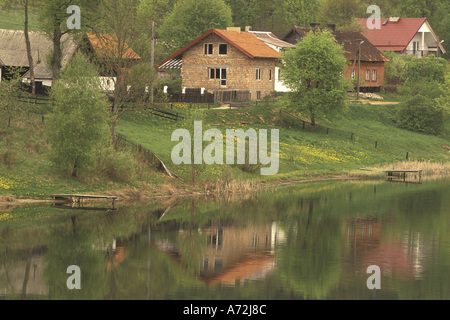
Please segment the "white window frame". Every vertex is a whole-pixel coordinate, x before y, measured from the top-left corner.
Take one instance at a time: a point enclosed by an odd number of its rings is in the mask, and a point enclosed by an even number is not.
[[[372,81],[376,82],[377,80],[377,70],[375,69],[373,70],[372,71]]]
[[[256,80],[261,80],[262,70],[261,68],[256,68]]]
[[[366,81],[370,81],[370,70],[368,69],[366,69],[366,74],[365,79]]]
[[[213,44],[211,43],[204,43],[204,55],[212,55],[213,53]]]

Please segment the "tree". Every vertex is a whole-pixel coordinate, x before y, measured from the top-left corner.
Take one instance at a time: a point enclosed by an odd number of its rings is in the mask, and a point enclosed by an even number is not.
[[[316,15],[320,8],[320,3],[316,0],[285,0],[284,2],[285,8],[287,12],[289,22],[291,22],[295,25],[303,26],[307,26],[311,23],[316,22]]]
[[[322,24],[334,24],[340,29],[351,29],[355,27],[354,23],[355,19],[366,16],[366,12],[367,6],[363,5],[361,0],[325,0],[322,4],[320,10],[318,14],[318,21]]]
[[[76,177],[79,170],[94,163],[94,157],[96,149],[107,141],[108,133],[107,113],[108,105],[102,92],[97,72],[85,57],[78,53],[71,61],[67,68],[62,72],[60,80],[53,85],[50,93],[50,97],[54,104],[54,110],[48,121],[48,137],[52,147],[52,159],[54,164],[63,168],[69,168],[72,172],[72,176]]]
[[[42,6],[40,10],[40,22],[43,29],[51,39],[53,43],[53,50],[51,59],[52,81],[56,82],[59,78],[62,66],[62,46],[61,39],[65,34],[80,31],[88,26],[98,16],[97,5],[97,0],[48,0],[46,1],[42,1]],[[82,21],[81,30],[68,28],[67,21],[70,16],[67,13],[67,8],[72,5],[75,5],[79,7],[82,13],[81,21]]]
[[[288,50],[280,63],[282,71],[281,76],[285,84],[291,91],[287,96],[287,107],[301,113],[310,118],[313,130],[317,120],[331,117],[335,114],[345,111],[345,104],[347,88],[347,83],[342,75],[346,62],[344,55],[343,47],[335,42],[331,32],[324,30],[325,31],[310,32],[297,44],[295,49]]]
[[[223,29],[232,25],[232,13],[230,7],[222,0],[179,0],[175,5],[173,10],[165,19],[159,31],[161,40],[169,47],[173,50],[178,50],[204,33],[212,28]]]
[[[11,120],[14,115],[18,111],[20,106],[19,99],[21,92],[21,83],[22,79],[21,75],[24,71],[20,68],[14,68],[10,71],[12,76],[10,80],[4,80],[0,82],[0,115],[2,119],[7,119],[7,123],[8,127],[11,127]]]
[[[100,7],[100,11],[104,13],[94,28],[99,51],[94,53],[91,58],[98,67],[101,74],[110,77],[114,83],[113,102],[113,106],[110,119],[111,127],[111,140],[114,145],[116,133],[116,124],[121,114],[125,109],[120,112],[120,108],[125,101],[131,98],[129,92],[128,87],[131,76],[130,69],[138,63],[139,57],[131,50],[136,42],[141,40],[140,35],[142,31],[142,25],[137,19],[137,9],[139,2],[138,0],[101,0]],[[153,71],[149,70],[146,75],[135,70],[134,74],[140,77],[139,79],[143,81],[150,90],[156,78]],[[136,93],[140,92],[142,96],[146,95],[145,89],[140,91],[134,88],[132,97],[135,101],[137,97]],[[152,45],[147,42],[148,46]]]

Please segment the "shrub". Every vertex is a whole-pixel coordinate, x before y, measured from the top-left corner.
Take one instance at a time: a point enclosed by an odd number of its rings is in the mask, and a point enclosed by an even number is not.
[[[129,183],[136,176],[136,172],[137,162],[131,153],[124,151],[118,151],[111,147],[106,147],[99,150],[97,156],[97,172],[101,175],[110,179],[122,182]]]
[[[401,104],[400,105],[394,119],[398,127],[412,131],[421,133],[437,135],[443,130],[445,122],[445,109],[434,102],[434,100],[427,98],[421,95],[416,95]]]

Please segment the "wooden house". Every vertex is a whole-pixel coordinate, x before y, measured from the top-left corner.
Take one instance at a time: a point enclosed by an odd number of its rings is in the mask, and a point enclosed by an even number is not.
[[[141,58],[128,44],[118,40],[115,35],[107,34],[95,34],[87,33],[83,38],[81,42],[80,50],[89,57],[92,62],[97,65],[103,89],[106,92],[113,92],[115,89],[115,85],[117,78],[116,70],[118,65],[121,65],[122,75],[124,75],[127,70],[139,62]]]
[[[220,93],[231,92],[233,96],[241,100],[259,100],[273,92],[277,89],[279,62],[282,55],[280,50],[262,40],[256,35],[248,30],[242,32],[240,28],[227,28],[227,30],[212,29],[207,32],[170,56],[158,65],[158,69],[181,69],[182,83],[183,90],[198,88],[210,93],[215,93],[216,100],[220,100]],[[278,41],[277,46],[283,46],[283,41]],[[285,47],[291,47],[290,43],[284,43]]]
[[[356,31],[336,31],[333,26],[327,26],[333,33],[336,42],[342,45],[345,52],[344,54],[348,62],[343,75],[347,79],[353,79],[357,77],[358,65],[358,49],[360,46],[360,91],[379,91],[384,84],[384,66],[385,62],[389,61],[364,35]],[[282,39],[285,41],[294,44],[298,43],[309,32],[319,26],[315,24],[310,27],[304,27],[294,26],[292,30]]]
[[[0,29],[0,81],[3,79],[10,79],[12,69],[20,67],[24,82],[29,82],[29,64],[25,41],[24,31],[20,30],[12,30]],[[45,60],[53,49],[53,42],[48,38],[44,32],[30,31],[29,35],[31,47],[31,52],[34,64],[34,73],[37,93],[44,91],[44,88],[52,86],[52,70],[46,66]],[[73,56],[78,48],[76,43],[71,36],[67,34],[62,37],[62,66],[65,67]]]

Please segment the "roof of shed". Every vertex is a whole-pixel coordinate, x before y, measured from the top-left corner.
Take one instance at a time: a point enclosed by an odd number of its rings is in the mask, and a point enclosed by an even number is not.
[[[29,65],[25,41],[24,31],[20,30],[14,30],[0,29],[0,61],[4,66],[21,67],[29,67]],[[51,53],[53,46],[52,41],[48,38],[44,32],[34,31],[30,31],[29,35],[33,60],[36,66],[40,65],[39,70],[35,69],[36,77],[52,79],[52,71],[45,67],[44,62],[47,55]],[[66,66],[72,57],[78,47],[74,40],[67,34],[62,37],[63,56],[62,59],[62,65]]]
[[[119,47],[118,44],[118,40],[116,35],[106,34],[94,34],[88,33],[86,34],[91,45],[97,55],[101,56],[114,57],[118,56]],[[140,56],[130,47],[129,47],[127,43],[123,43],[123,49],[122,58],[127,59],[140,59]]]

